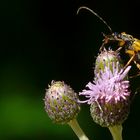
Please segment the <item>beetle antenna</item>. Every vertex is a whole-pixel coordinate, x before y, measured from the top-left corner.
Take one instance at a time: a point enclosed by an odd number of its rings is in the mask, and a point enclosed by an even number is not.
[[[101,20],[107,27],[112,34],[112,29],[111,28],[104,19],[95,12],[89,8],[85,6],[80,6],[82,7],[79,7],[77,11],[77,16],[79,14],[80,10],[85,9],[89,11]]]

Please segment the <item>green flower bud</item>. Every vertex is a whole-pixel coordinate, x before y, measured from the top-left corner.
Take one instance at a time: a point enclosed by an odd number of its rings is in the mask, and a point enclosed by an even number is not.
[[[50,118],[54,123],[64,124],[69,122],[75,118],[79,112],[80,110],[80,106],[78,102],[78,97],[77,95],[70,86],[66,85],[65,83],[60,81],[55,81],[57,82],[52,81],[51,85],[49,87],[46,91],[45,100],[44,98],[45,104],[45,110]]]
[[[121,59],[117,52],[110,50],[109,51],[105,50],[106,51],[103,51],[98,55],[95,63],[95,67],[94,74],[97,75],[95,74],[100,73],[100,70],[104,71],[105,66],[109,67],[112,72],[112,64],[117,65],[115,64],[119,62],[119,68],[118,66],[119,70],[123,67],[122,59],[121,61]]]

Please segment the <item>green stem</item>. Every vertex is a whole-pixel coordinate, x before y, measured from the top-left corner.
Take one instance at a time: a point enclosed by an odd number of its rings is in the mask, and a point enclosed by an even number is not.
[[[116,126],[109,127],[109,129],[113,137],[113,140],[122,140],[122,128],[123,130],[122,125],[114,125]]]
[[[74,119],[72,120],[68,123],[75,133],[79,139],[80,140],[90,140],[88,138],[83,131],[79,125],[76,119]]]

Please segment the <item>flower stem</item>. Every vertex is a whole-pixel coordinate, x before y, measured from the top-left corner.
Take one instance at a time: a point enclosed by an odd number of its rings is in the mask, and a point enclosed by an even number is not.
[[[90,140],[88,138],[83,131],[79,125],[76,119],[71,120],[68,124],[69,124],[69,125],[73,130],[79,139],[80,140]]]
[[[122,128],[123,130],[122,125],[114,125],[116,126],[109,127],[109,129],[113,137],[113,140],[122,140]]]

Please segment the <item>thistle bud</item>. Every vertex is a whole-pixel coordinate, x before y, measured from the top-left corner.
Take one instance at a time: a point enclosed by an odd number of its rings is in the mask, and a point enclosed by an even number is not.
[[[118,53],[114,51],[110,50],[108,51],[104,50],[106,51],[102,51],[97,57],[95,64],[95,68],[94,73],[96,77],[96,74],[99,74],[101,70],[104,71],[105,66],[110,68],[111,72],[112,70],[112,64],[115,65],[116,65],[117,62],[119,66],[118,65],[119,71],[123,66],[123,64],[121,59]]]
[[[48,114],[48,115],[53,122],[56,123],[64,124],[69,122],[75,118],[79,112],[80,110],[80,106],[78,102],[78,97],[77,95],[70,86],[66,85],[65,83],[60,81],[55,81],[57,82],[52,81],[51,85],[49,87],[46,91],[45,100],[44,98],[45,104],[45,110]]]

